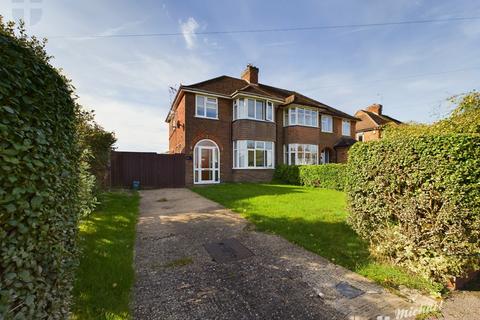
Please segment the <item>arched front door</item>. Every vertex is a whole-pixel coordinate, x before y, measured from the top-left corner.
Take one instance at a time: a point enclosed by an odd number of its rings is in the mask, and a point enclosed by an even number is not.
[[[194,149],[194,183],[197,184],[220,183],[220,155],[218,146],[213,141],[209,140],[200,140],[196,145]]]

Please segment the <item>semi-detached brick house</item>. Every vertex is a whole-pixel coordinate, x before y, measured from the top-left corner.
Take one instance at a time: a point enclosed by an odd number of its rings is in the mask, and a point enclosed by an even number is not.
[[[166,120],[169,125],[169,153],[186,153],[186,185],[237,181],[270,181],[276,165],[281,163],[294,164],[315,164],[333,162],[346,162],[348,148],[354,143],[356,118],[322,103],[293,91],[272,87],[258,82],[259,69],[249,64],[240,79],[227,76],[222,76],[188,86],[180,86]]]
[[[402,123],[400,121],[386,115],[384,115],[382,111],[383,107],[381,104],[373,104],[368,107],[364,109],[358,111],[354,114],[359,120],[356,125],[356,140],[365,142],[377,140],[381,139],[382,135],[383,128],[387,125],[397,125]]]

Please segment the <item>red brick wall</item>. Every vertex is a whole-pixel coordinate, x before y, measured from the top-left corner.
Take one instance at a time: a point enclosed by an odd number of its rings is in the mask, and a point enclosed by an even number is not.
[[[363,134],[363,140],[364,142],[371,141],[379,140],[381,137],[381,130],[380,130],[376,129],[378,130],[366,131]]]
[[[340,148],[336,148],[336,161],[339,163],[346,163],[348,159],[348,152],[349,148],[347,147],[342,147]]]
[[[274,169],[242,169],[240,170],[236,169],[238,170],[233,170],[233,173],[232,177],[234,182],[269,182],[273,179]]]
[[[232,125],[232,140],[252,140],[271,141],[275,142],[276,138],[276,127],[275,123],[261,121],[247,120],[241,119],[233,122]]]
[[[231,134],[232,122],[232,100],[223,98],[218,98],[218,116],[219,120],[207,119],[199,118],[195,117],[195,94],[191,93],[185,93],[186,103],[186,143],[185,152],[187,156],[186,167],[186,185],[193,185],[193,151],[197,142],[204,139],[209,139],[213,141],[218,145],[220,154],[220,180],[223,182],[232,180],[233,155]]]
[[[186,129],[185,122],[185,95],[180,101],[175,111],[174,115],[170,121],[169,126],[169,153],[185,153],[185,127]],[[172,126],[173,122],[174,123],[179,126],[174,130]]]

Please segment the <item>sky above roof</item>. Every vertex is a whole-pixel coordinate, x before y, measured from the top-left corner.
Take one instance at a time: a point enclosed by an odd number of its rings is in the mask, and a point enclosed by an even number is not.
[[[48,37],[47,51],[55,57],[52,62],[73,80],[82,104],[96,112],[98,122],[108,130],[116,131],[118,150],[163,152],[168,150],[168,128],[164,121],[173,97],[168,88],[198,82],[224,74],[238,77],[248,62],[260,68],[259,82],[299,92],[350,114],[373,103],[383,103],[384,113],[402,121],[432,122],[446,114],[451,106],[444,101],[450,96],[480,88],[480,19],[444,22],[294,31],[229,33],[213,34],[208,32],[218,31],[289,28],[336,25],[346,25],[480,16],[479,1],[272,1],[106,1],[26,0],[22,1],[0,0],[0,14],[8,20],[24,16],[29,34]],[[175,33],[168,36],[116,36],[150,34],[153,33]]]

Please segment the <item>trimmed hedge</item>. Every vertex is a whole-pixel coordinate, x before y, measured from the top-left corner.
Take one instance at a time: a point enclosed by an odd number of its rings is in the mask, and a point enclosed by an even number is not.
[[[298,166],[292,165],[281,165],[277,166],[274,177],[287,183],[307,186],[312,187],[316,187],[340,190],[343,190],[345,186],[345,178],[346,164],[339,164],[331,163],[333,164],[311,165]]]
[[[77,144],[75,102],[72,97],[73,89],[66,79],[51,66],[41,44],[27,39],[21,31],[19,37],[14,36],[11,27],[6,27],[0,22],[0,318],[31,319],[38,318],[67,319],[73,276],[73,269],[76,264],[76,244],[78,220],[81,207],[79,200],[79,168],[81,155]]]
[[[480,268],[480,135],[449,134],[445,135],[406,136],[402,138],[355,144],[349,152],[346,189],[350,213],[349,222],[355,231],[364,239],[370,242],[370,248],[373,255],[388,260],[433,280],[444,282],[453,276],[461,276],[468,270]]]

